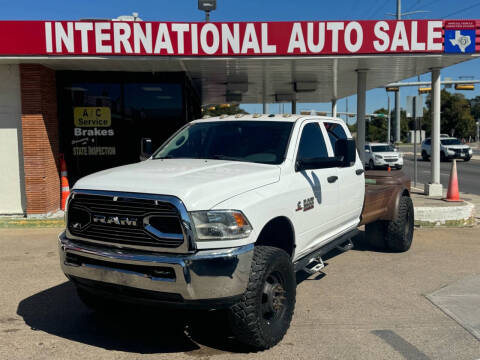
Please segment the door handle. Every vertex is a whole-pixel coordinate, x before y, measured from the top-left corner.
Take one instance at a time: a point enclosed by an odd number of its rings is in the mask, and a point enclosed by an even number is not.
[[[327,181],[330,183],[334,183],[338,178],[338,176],[331,176],[327,178]]]
[[[364,169],[356,169],[355,171],[356,175],[360,175],[364,173]]]

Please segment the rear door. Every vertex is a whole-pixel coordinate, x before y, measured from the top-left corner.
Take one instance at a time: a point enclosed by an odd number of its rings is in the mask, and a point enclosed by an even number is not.
[[[362,209],[364,200],[364,191],[365,193],[363,167],[360,159],[357,153],[355,165],[347,167],[341,167],[337,168],[338,173],[339,199],[338,219],[337,223],[339,232],[358,224]],[[331,120],[322,122],[329,139],[327,146],[332,153],[334,153],[335,145],[336,141],[340,139],[345,139],[349,138],[349,132],[343,123]]]

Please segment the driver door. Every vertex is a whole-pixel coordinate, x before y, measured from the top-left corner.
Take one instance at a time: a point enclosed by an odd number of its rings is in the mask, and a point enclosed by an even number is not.
[[[336,232],[338,213],[338,203],[339,199],[338,188],[338,169],[334,167],[295,171],[291,191],[297,203],[293,217],[296,223],[298,247],[301,251],[295,256],[301,256],[318,247]],[[333,157],[327,148],[325,131],[317,121],[308,121],[302,125],[297,148],[296,160],[312,158]]]

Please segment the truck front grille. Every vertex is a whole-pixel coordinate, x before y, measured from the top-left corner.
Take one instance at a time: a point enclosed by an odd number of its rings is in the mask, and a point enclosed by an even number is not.
[[[125,245],[141,249],[146,248],[159,248],[174,249],[180,247],[185,241],[179,213],[175,205],[167,201],[144,198],[135,198],[134,194],[122,195],[102,195],[74,192],[68,205],[67,228],[70,234],[81,240],[89,240],[109,244]]]

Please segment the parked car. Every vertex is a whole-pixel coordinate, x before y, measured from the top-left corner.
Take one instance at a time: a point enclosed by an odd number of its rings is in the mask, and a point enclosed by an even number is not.
[[[389,144],[385,143],[370,143],[365,145],[365,166],[370,169],[374,169],[378,167],[394,167],[397,169],[401,169],[403,166],[403,155],[393,146]]]
[[[461,143],[459,139],[452,137],[440,137],[440,160],[445,161],[449,159],[464,159],[464,161],[469,161],[472,156],[472,149],[467,145]],[[423,161],[428,161],[431,156],[431,138],[427,138],[422,142],[421,149],[421,153]]]

